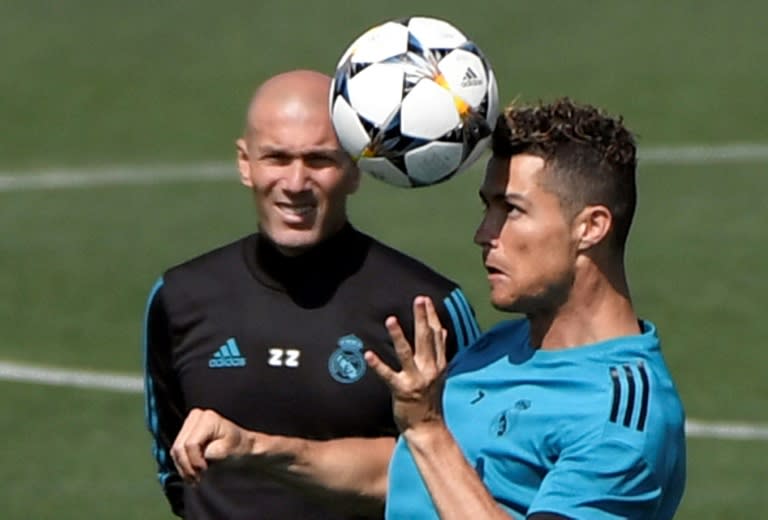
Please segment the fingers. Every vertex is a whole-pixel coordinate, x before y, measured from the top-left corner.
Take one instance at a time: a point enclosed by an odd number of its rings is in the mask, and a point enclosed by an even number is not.
[[[441,420],[442,378],[443,368],[445,364],[445,340],[448,334],[442,327],[434,306],[427,296],[417,296],[413,301],[414,348],[409,344],[397,319],[391,316],[384,322],[394,344],[396,355],[402,366],[401,371],[395,371],[381,360],[373,351],[367,351],[364,355],[369,366],[384,382],[392,393],[394,419],[401,433],[422,424]]]
[[[193,409],[188,416],[179,432],[171,450],[172,457],[180,476],[189,482],[199,481],[202,472],[208,467],[207,461],[248,454],[254,449],[257,438],[263,439],[269,436],[249,431],[211,410]]]
[[[431,375],[435,371],[441,371],[446,366],[445,344],[448,332],[443,328],[436,310],[431,298],[421,295],[414,300],[414,310],[416,345],[416,354],[417,364]]]
[[[397,357],[400,362],[403,371],[409,372],[417,370],[414,360],[414,350],[411,346],[402,329],[397,318],[390,316],[385,320],[385,324],[393,343]]]
[[[221,439],[217,439],[206,445],[203,452],[204,458],[208,460],[220,460],[225,458],[230,455],[228,441]]]
[[[441,323],[435,307],[430,297],[424,297],[424,301],[427,321],[430,327],[435,331],[444,330]]]
[[[435,366],[434,331],[429,322],[429,316],[428,305],[431,305],[431,301],[428,297],[418,296],[414,299],[413,305],[414,327],[414,357],[420,370],[432,372]]]
[[[210,432],[200,428],[201,422],[205,420],[206,411],[199,409],[193,409],[188,416],[175,440],[171,449],[171,456],[181,477],[188,481],[195,481],[199,479],[199,473],[208,467],[203,454],[203,449],[209,438]]]
[[[393,389],[395,384],[395,380],[397,373],[381,360],[377,354],[369,350],[364,353],[364,357],[368,365],[387,385],[391,389]]]
[[[427,322],[433,333],[432,339],[435,356],[436,369],[440,370],[446,366],[446,359],[445,348],[447,336],[447,330],[443,328],[435,307],[431,299],[425,296],[425,309]]]
[[[251,447],[250,442],[249,432],[211,410],[193,409],[188,416],[179,432],[171,450],[171,455],[180,475],[187,481],[195,481],[199,480],[201,472],[208,467],[207,460],[220,459],[233,455],[240,455],[248,453]]]
[[[395,348],[395,352],[404,373],[417,373],[425,370],[430,374],[442,369],[446,365],[445,350],[445,344],[447,333],[443,328],[436,310],[430,298],[425,296],[416,296],[413,303],[414,329],[414,347],[410,345],[397,319],[391,316],[384,322]],[[367,361],[373,370],[386,381],[391,381],[395,373],[385,365],[381,363],[377,356],[373,355]]]
[[[437,366],[438,370],[443,370],[447,366],[446,349],[447,337],[448,333],[446,329],[441,329],[440,339],[439,346],[436,350],[437,358]]]

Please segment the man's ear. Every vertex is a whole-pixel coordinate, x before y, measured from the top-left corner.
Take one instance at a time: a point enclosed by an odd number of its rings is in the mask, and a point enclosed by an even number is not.
[[[244,139],[241,138],[236,141],[237,159],[238,169],[240,176],[240,183],[247,187],[252,188],[253,186],[250,169],[249,155],[246,143]]]
[[[612,213],[605,205],[591,205],[584,208],[574,219],[574,231],[576,235],[577,245],[579,251],[584,251],[593,247],[604,240],[610,232],[612,225]]]

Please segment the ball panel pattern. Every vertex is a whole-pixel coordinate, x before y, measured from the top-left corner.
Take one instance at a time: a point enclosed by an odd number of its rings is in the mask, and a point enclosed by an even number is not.
[[[357,112],[353,109],[344,97],[339,96],[333,106],[332,118],[335,129],[341,145],[349,154],[355,157],[361,154],[370,141],[370,136],[361,122]]]
[[[454,26],[442,20],[426,17],[411,17],[407,23],[407,29],[412,34],[421,42],[423,46],[434,49],[451,49],[459,46],[468,40],[466,36]]]
[[[423,79],[415,86],[401,102],[401,130],[404,135],[426,139],[437,139],[446,134],[460,124],[460,116],[455,104],[454,97],[451,92],[430,79]],[[429,113],[431,117],[424,117],[423,113]]]
[[[330,95],[333,124],[342,145],[357,161],[361,169],[390,184],[406,187],[428,186],[448,179],[477,160],[488,147],[490,133],[498,112],[498,95],[495,77],[488,61],[478,47],[459,30],[448,22],[426,17],[413,17],[384,23],[366,32],[347,48],[337,66]]]
[[[435,141],[405,153],[405,162],[406,168],[414,182],[419,185],[427,185],[442,181],[454,174],[462,162],[465,147],[460,143],[455,143]]]
[[[357,163],[360,169],[367,172],[376,178],[390,184],[400,187],[411,187],[411,181],[406,173],[392,164],[390,161],[383,157],[361,157]]]
[[[376,125],[383,125],[391,115],[397,111],[402,101],[402,89],[404,77],[404,72],[402,68],[393,64],[383,63],[376,63],[367,67],[349,79],[347,87],[347,95],[350,105],[364,118]]]
[[[379,62],[406,52],[408,45],[409,34],[408,29],[401,24],[394,22],[388,22],[371,29],[361,36],[350,48],[348,59],[355,63],[365,63],[367,64]]]

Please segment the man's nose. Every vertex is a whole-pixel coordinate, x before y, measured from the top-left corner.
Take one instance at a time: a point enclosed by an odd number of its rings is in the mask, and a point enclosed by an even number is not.
[[[292,162],[289,167],[286,176],[284,185],[286,190],[294,192],[299,192],[307,189],[309,177],[309,171],[303,161],[297,159]]]
[[[493,235],[487,214],[486,214],[481,221],[478,226],[475,232],[473,239],[474,243],[480,246],[484,246],[489,245],[492,239],[494,238]]]

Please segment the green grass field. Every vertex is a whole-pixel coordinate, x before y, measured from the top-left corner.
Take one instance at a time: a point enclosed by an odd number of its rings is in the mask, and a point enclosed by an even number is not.
[[[405,0],[378,3],[220,2],[149,3],[83,0],[69,3],[9,0],[0,11],[0,177],[66,169],[98,175],[101,168],[230,160],[250,88],[273,72],[298,66],[330,70],[345,46],[364,29],[384,19],[411,14],[437,15],[456,23],[478,42],[495,65],[503,99],[533,100],[566,94],[622,113],[640,136],[640,149],[689,144],[768,143],[768,105],[762,101],[768,80],[768,43],[762,26],[768,7],[756,0],[707,5],[692,1],[625,3],[601,1],[485,2],[480,6],[452,1],[422,1],[417,11]],[[0,360],[139,374],[141,367],[140,328],[145,295],[162,268],[248,232],[256,225],[248,194],[237,184],[233,167],[231,179],[4,191],[0,181],[0,330]],[[638,309],[658,325],[689,416],[703,420],[768,422],[768,354],[761,344],[768,331],[761,311],[768,284],[766,159],[736,160],[677,164],[665,160],[640,162],[640,207],[629,249],[629,273]],[[0,381],[4,449],[0,450],[0,517],[12,519],[158,519],[170,517],[155,479],[140,395]],[[502,317],[489,308],[478,250],[470,240],[481,209],[476,193],[481,171],[477,169],[428,190],[402,191],[368,179],[350,208],[357,226],[433,264],[463,284],[485,327]],[[768,505],[768,442],[693,438],[689,443],[689,484],[678,519],[757,518]]]

